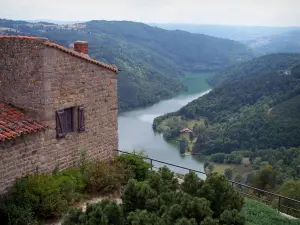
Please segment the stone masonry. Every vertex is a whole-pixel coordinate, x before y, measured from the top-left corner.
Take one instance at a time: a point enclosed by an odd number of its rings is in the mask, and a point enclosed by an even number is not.
[[[5,193],[18,177],[37,171],[50,174],[56,167],[60,169],[76,166],[80,158],[80,150],[87,149],[89,160],[104,160],[109,159],[115,154],[113,150],[118,148],[117,119],[117,72],[101,66],[79,57],[70,54],[62,48],[54,48],[45,44],[49,40],[43,39],[33,39],[25,37],[0,37],[0,101],[22,109],[33,118],[46,124],[50,127],[42,132],[20,136],[12,140],[7,140],[0,142],[0,193]],[[78,106],[82,104],[85,108],[85,131],[81,133],[75,132],[69,133],[62,139],[56,139],[56,110]],[[76,109],[74,117],[76,119]]]

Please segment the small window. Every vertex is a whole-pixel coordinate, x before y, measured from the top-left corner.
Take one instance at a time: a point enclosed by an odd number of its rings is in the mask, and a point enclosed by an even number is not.
[[[57,138],[62,138],[68,133],[74,132],[74,108],[66,108],[68,109],[58,110],[56,113],[56,124]]]

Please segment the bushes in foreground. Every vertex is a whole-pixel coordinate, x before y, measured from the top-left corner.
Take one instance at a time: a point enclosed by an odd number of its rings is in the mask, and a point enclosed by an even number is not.
[[[79,200],[83,193],[104,193],[121,190],[122,205],[110,200],[105,200],[97,204],[89,205],[84,213],[81,209],[71,208],[64,221],[64,225],[94,225],[98,224],[109,225],[142,224],[175,225],[223,225],[227,224],[240,225],[244,224],[245,219],[240,211],[243,205],[243,199],[226,180],[224,176],[210,174],[204,182],[194,173],[186,174],[181,185],[173,173],[166,167],[160,168],[157,172],[149,171],[150,165],[144,161],[139,155],[120,155],[110,163],[102,162],[87,163],[84,168],[75,168],[51,174],[39,174],[29,175],[17,180],[10,194],[4,201],[0,201],[0,218],[2,224],[9,224],[24,225],[37,223],[40,219],[58,217],[62,216],[73,203]]]
[[[122,203],[118,205],[116,202],[108,200],[100,203],[89,206],[85,213],[80,209],[72,209],[67,216],[63,225],[82,225],[86,224],[91,225],[101,224],[106,225],[110,224],[119,225],[129,224],[136,225],[200,225],[225,225],[229,224],[236,225],[241,225],[245,224],[245,218],[241,212],[244,203],[243,199],[226,180],[223,176],[217,175],[216,173],[209,175],[205,181],[201,181],[197,175],[192,172],[184,176],[184,182],[180,185],[177,178],[175,178],[174,173],[164,166],[157,172],[150,172],[145,180],[141,181],[134,179],[130,179],[124,188],[121,195]]]
[[[67,210],[69,205],[80,198],[80,191],[82,191],[84,187],[82,174],[74,168],[60,173],[50,174],[40,174],[28,175],[17,180],[8,196],[4,197],[1,201],[0,207],[0,211],[2,211],[2,216],[1,221],[7,221],[3,224],[28,224],[28,221],[33,221],[42,218],[53,218],[62,216]]]
[[[84,193],[95,193],[104,194],[108,192],[118,191],[121,187],[125,185],[130,178],[137,178],[141,180],[148,176],[150,166],[141,158],[134,155],[123,155],[118,157],[109,163],[100,161],[90,163],[86,163],[85,167],[74,168],[59,172],[55,171],[51,174],[40,174],[28,175],[17,180],[8,196],[0,198],[0,218],[1,224],[8,224],[27,225],[30,220],[30,224],[42,219],[53,218],[57,218],[62,216],[74,202],[79,201]]]

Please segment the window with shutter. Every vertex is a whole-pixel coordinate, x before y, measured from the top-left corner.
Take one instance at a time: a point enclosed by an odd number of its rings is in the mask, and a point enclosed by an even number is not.
[[[65,135],[65,125],[64,127],[65,121],[64,117],[65,113],[64,115],[64,110],[58,110],[56,113],[56,126],[57,138],[63,138]]]
[[[74,132],[74,108],[66,108],[68,109],[58,110],[56,113],[56,124],[57,138],[62,138],[68,133]]]
[[[64,110],[65,112],[65,121],[66,133],[74,132],[73,114],[73,108],[69,108]]]
[[[78,107],[78,132],[84,132],[85,130],[85,124],[84,109],[84,105],[82,105]]]

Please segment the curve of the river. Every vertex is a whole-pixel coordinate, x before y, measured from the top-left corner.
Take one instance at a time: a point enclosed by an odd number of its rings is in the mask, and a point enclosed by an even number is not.
[[[204,171],[203,162],[196,156],[182,156],[177,145],[167,142],[163,139],[162,135],[154,133],[152,126],[153,121],[155,117],[171,112],[176,111],[198,97],[202,96],[210,91],[206,86],[204,91],[203,89],[197,93],[183,93],[171,99],[161,101],[154,105],[147,107],[120,114],[118,118],[119,134],[119,149],[128,152],[135,150],[139,151],[143,150],[148,157],[166,162],[185,167],[201,171]],[[181,169],[175,168],[171,168],[176,172],[188,172]],[[156,166],[162,166],[157,163]]]

